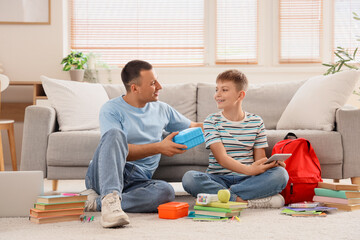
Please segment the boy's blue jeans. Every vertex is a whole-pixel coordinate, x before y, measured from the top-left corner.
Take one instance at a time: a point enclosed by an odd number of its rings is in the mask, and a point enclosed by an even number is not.
[[[185,173],[182,180],[183,188],[194,197],[197,197],[197,193],[203,193],[216,194],[221,189],[230,189],[231,194],[230,201],[236,201],[237,196],[244,200],[263,198],[275,195],[281,192],[286,186],[289,177],[287,171],[281,167],[274,167],[261,174],[254,176],[240,176],[235,174],[225,175],[210,174],[196,171],[189,171]]]
[[[104,134],[101,139],[87,172],[85,182],[87,189],[94,189],[100,196],[96,199],[97,205],[97,210],[101,211],[101,199],[108,194],[117,191],[121,199],[121,203],[122,209],[126,212],[156,212],[159,205],[174,200],[175,196],[174,190],[171,185],[164,181],[156,180],[152,180],[151,177],[134,164],[130,162],[126,162],[126,158],[128,154],[128,148],[126,136],[120,129],[111,129]]]

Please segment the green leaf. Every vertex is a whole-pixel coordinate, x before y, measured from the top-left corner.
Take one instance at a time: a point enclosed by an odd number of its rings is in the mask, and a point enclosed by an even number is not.
[[[323,66],[332,67],[334,65],[330,64],[322,63]]]
[[[63,69],[65,71],[69,71],[71,69],[71,65],[65,65]]]
[[[343,57],[341,57],[338,53],[334,52],[335,55],[339,58],[343,60],[344,60]]]
[[[357,70],[359,69],[355,66],[344,63],[345,66],[351,69],[356,69]]]
[[[338,67],[337,72],[339,72],[341,68],[344,64],[346,62],[341,62],[339,66]]]
[[[353,59],[355,59],[357,50],[358,50],[358,47],[357,47],[354,52],[353,55]]]

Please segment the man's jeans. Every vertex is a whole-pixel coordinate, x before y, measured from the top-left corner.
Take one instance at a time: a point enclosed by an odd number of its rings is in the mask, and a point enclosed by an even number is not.
[[[126,162],[126,158],[128,154],[128,148],[126,136],[120,129],[111,129],[104,134],[101,139],[99,145],[89,166],[86,176],[85,182],[87,189],[94,189],[100,196],[96,199],[97,205],[97,210],[101,211],[101,199],[108,194],[115,191],[120,195],[122,208],[126,212],[156,212],[159,205],[174,200],[175,196],[174,190],[171,185],[164,181],[156,180],[152,180],[144,171],[134,164],[130,162]]]
[[[231,194],[230,201],[236,201],[237,196],[244,200],[263,198],[275,195],[281,192],[285,187],[289,178],[287,171],[281,167],[276,167],[271,169],[270,169],[263,173],[255,176],[243,176],[234,174],[226,175],[221,175],[202,173],[204,172],[190,171],[186,172],[182,180],[183,188],[194,197],[196,197],[198,193],[203,193],[216,194],[221,189],[230,189]]]

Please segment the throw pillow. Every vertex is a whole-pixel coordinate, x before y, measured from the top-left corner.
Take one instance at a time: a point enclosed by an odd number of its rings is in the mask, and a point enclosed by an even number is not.
[[[51,104],[55,109],[57,113],[57,118],[59,125],[59,129],[63,131],[90,130],[99,129],[99,112],[102,105],[109,100],[108,95],[101,84],[97,84],[53,79],[43,76],[41,76],[42,83],[46,94]]]
[[[330,131],[334,130],[335,116],[336,110],[344,105],[352,93],[359,78],[359,71],[352,70],[338,73],[332,75],[312,77],[304,83],[295,94],[286,108],[277,124],[277,129],[312,129]]]

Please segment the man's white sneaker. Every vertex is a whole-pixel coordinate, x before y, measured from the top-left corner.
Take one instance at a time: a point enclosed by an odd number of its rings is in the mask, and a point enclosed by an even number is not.
[[[102,200],[101,218],[101,222],[102,226],[106,228],[113,227],[117,227],[129,224],[130,223],[129,218],[126,213],[122,210],[121,206],[121,202],[118,194],[115,191],[111,193],[106,195]]]
[[[276,194],[276,195],[264,198],[258,199],[248,200],[248,207],[251,208],[280,208],[284,206],[285,202],[284,198],[280,194]]]
[[[97,207],[96,200],[97,199],[99,195],[92,189],[86,189],[79,194],[82,195],[87,195],[87,201],[85,203],[85,207],[84,211],[87,212],[95,212],[97,211]]]

